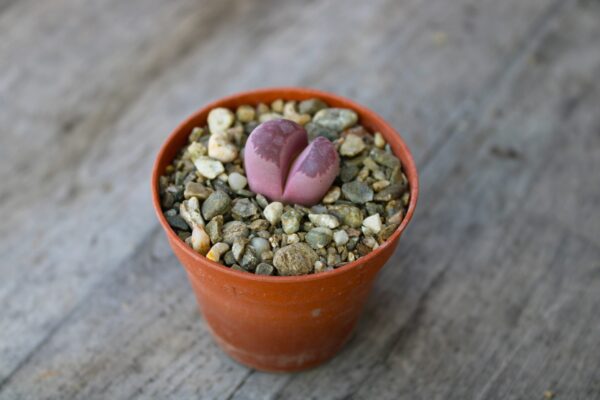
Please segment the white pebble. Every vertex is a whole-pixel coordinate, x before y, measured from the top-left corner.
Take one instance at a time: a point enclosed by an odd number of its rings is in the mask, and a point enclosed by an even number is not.
[[[197,197],[191,197],[191,198],[182,202],[180,206],[180,215],[186,222],[190,227],[200,226],[204,226],[205,223],[201,215],[199,201]]]
[[[197,252],[204,255],[209,251],[211,242],[210,241],[210,237],[202,226],[196,225],[198,226],[194,226],[190,240],[192,248]]]
[[[213,179],[220,174],[224,172],[224,167],[222,163],[209,157],[203,156],[198,158],[193,162],[199,172],[205,177],[209,179]]]
[[[382,149],[385,147],[386,143],[385,139],[384,139],[382,134],[380,132],[376,132],[374,136],[374,142],[375,146],[381,149]]]
[[[298,234],[294,233],[287,235],[287,245],[292,244],[300,242],[300,238],[299,238]]]
[[[271,248],[270,244],[268,240],[260,237],[255,237],[250,240],[250,245],[255,251],[256,255],[260,258],[262,258],[261,255],[266,251],[271,250]]]
[[[345,230],[337,230],[336,232],[335,230],[333,237],[335,242],[337,246],[342,246],[346,244],[349,240],[349,236]]]
[[[247,178],[243,175],[237,172],[234,172],[229,175],[228,180],[229,185],[231,189],[237,192],[245,188],[247,184]]]
[[[208,143],[208,154],[210,157],[225,163],[234,161],[238,156],[238,149],[236,145],[232,143],[232,138],[226,133],[215,133],[210,136]]]
[[[224,132],[227,128],[231,127],[234,121],[234,114],[227,108],[220,107],[211,110],[208,115],[207,120],[209,128],[211,134],[220,133]]]
[[[328,228],[333,229],[339,226],[340,223],[336,217],[331,215],[325,214],[309,214],[309,218],[312,223],[316,226]]]
[[[219,258],[228,251],[230,247],[228,244],[223,242],[221,242],[214,244],[210,249],[210,250],[206,255],[206,257],[210,260],[217,262],[221,259]]]
[[[267,205],[263,211],[263,214],[268,221],[273,225],[276,225],[280,221],[283,210],[283,204],[279,202],[273,202]]]
[[[363,220],[363,234],[368,235],[376,234],[380,232],[382,228],[382,224],[381,219],[379,214],[373,214]]]

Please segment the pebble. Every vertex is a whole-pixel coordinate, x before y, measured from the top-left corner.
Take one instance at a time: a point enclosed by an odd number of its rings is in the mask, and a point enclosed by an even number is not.
[[[227,129],[232,126],[235,118],[234,114],[228,109],[223,107],[219,107],[211,110],[208,115],[207,120],[208,126],[211,134],[220,133],[224,132]]]
[[[240,262],[240,265],[245,269],[251,271],[253,271],[256,267],[259,261],[254,249],[251,247],[246,247],[246,249],[244,253]]]
[[[246,246],[248,242],[248,238],[239,237],[234,240],[234,241],[231,247],[231,249],[234,259],[239,262],[241,259],[246,249]]]
[[[277,269],[279,275],[284,276],[288,276],[308,274],[313,270],[315,261],[317,261],[318,257],[314,250],[310,246],[305,243],[296,243],[284,247],[278,250],[275,254],[273,260],[274,267]]]
[[[363,151],[366,147],[366,146],[362,138],[353,134],[349,134],[344,140],[344,141],[340,147],[339,151],[342,156],[353,157],[357,155]]]
[[[338,132],[334,130],[321,125],[316,124],[312,122],[308,122],[304,127],[308,134],[309,139],[311,141],[320,136],[324,137],[331,141],[334,141],[339,138]]]
[[[270,226],[270,224],[267,220],[263,219],[256,219],[250,223],[249,227],[251,231],[259,231],[268,230]]]
[[[330,211],[340,219],[344,225],[347,225],[351,227],[356,228],[360,227],[363,221],[363,216],[360,209],[357,207],[344,204],[340,205],[334,205],[330,207]]]
[[[387,167],[392,168],[399,167],[400,163],[399,159],[392,154],[380,149],[376,148],[372,148],[370,153],[373,160],[379,164]]]
[[[237,271],[247,273],[249,272],[247,271],[240,266],[236,264],[235,264],[231,266],[231,269]]]
[[[214,191],[200,183],[196,182],[188,182],[185,187],[184,194],[184,199],[188,199],[192,197],[196,197],[200,200],[204,200]]]
[[[223,191],[217,190],[210,195],[202,204],[202,214],[207,221],[218,215],[222,215],[229,211],[231,204],[231,200],[229,196]]]
[[[283,231],[287,234],[296,233],[300,228],[300,224],[302,217],[302,213],[295,209],[290,209],[281,215],[281,223]]]
[[[385,147],[386,143],[385,139],[384,139],[382,134],[380,132],[376,132],[374,135],[374,145],[379,148],[382,149]]]
[[[293,234],[287,235],[286,240],[287,244],[291,244],[300,242],[300,238],[298,234],[294,233]]]
[[[226,265],[230,266],[236,263],[236,261],[233,255],[233,252],[230,250],[225,253],[223,257],[223,261],[225,264]]]
[[[237,172],[232,172],[228,177],[228,182],[231,189],[237,192],[245,188],[247,184],[247,178],[243,175]]]
[[[263,103],[259,103],[256,107],[256,114],[260,116],[261,115],[269,112],[270,111],[270,107]]]
[[[260,275],[272,275],[274,271],[274,267],[271,265],[267,263],[261,262],[263,263],[259,263],[256,267],[255,274]]]
[[[207,149],[202,143],[198,142],[192,142],[187,148],[184,153],[183,158],[191,160],[193,162],[199,157],[207,155],[208,150]]]
[[[175,229],[187,231],[191,229],[183,218],[179,215],[175,215],[173,216],[166,216],[166,218],[170,226]]]
[[[222,239],[222,232],[224,219],[222,215],[218,215],[211,219],[208,223],[205,228],[210,238],[211,242],[216,243]]]
[[[333,237],[333,233],[331,229],[320,227],[311,229],[305,236],[305,241],[314,249],[318,249],[326,247],[331,241]]]
[[[209,251],[211,243],[210,239],[204,228],[198,225],[193,228],[192,234],[190,238],[192,248],[197,252],[204,255]]]
[[[274,226],[278,224],[281,219],[283,212],[283,204],[280,202],[272,202],[265,207],[263,211],[264,217]]]
[[[313,122],[334,130],[340,132],[356,124],[358,119],[357,115],[353,110],[342,108],[327,108],[319,110],[314,116]]]
[[[213,179],[225,171],[223,164],[219,161],[206,156],[202,156],[195,160],[194,163],[195,166],[202,176],[208,179]]]
[[[390,182],[386,180],[382,180],[374,182],[372,185],[371,185],[374,191],[378,192],[384,189],[390,185]]]
[[[261,258],[263,253],[271,249],[270,243],[267,239],[260,237],[255,237],[250,240],[250,245],[255,251],[256,255],[260,258]]]
[[[221,256],[225,254],[229,249],[230,247],[227,243],[219,242],[212,246],[206,255],[206,256],[209,260],[217,262],[219,261]]]
[[[233,206],[231,210],[231,213],[234,219],[242,220],[250,218],[258,214],[258,208],[250,199],[244,198],[239,198],[233,201]]]
[[[313,98],[304,100],[299,103],[298,109],[301,114],[308,114],[313,115],[322,109],[327,108],[327,104],[323,101],[317,98]]]
[[[326,214],[308,214],[309,219],[315,226],[322,227],[333,229],[339,226],[340,224],[338,220],[335,216]]]
[[[374,198],[377,201],[386,201],[386,202],[399,197],[403,194],[407,187],[402,183],[395,183],[377,193]]]
[[[354,203],[362,204],[373,200],[373,190],[365,183],[357,180],[342,184],[342,192],[347,199]]]
[[[259,206],[263,209],[265,209],[268,205],[269,203],[267,199],[261,194],[257,194],[256,196],[256,200]]]
[[[333,235],[333,239],[337,246],[341,246],[345,245],[348,241],[349,237],[346,231],[342,230],[336,230]]]
[[[355,165],[343,165],[340,172],[340,177],[341,181],[345,183],[351,181],[356,178],[359,172],[359,167]]]
[[[325,195],[321,201],[325,204],[331,204],[336,202],[340,197],[341,193],[341,189],[337,186],[333,186]]]
[[[404,215],[403,211],[401,210],[391,216],[387,219],[387,223],[390,224],[399,224],[402,222]]]
[[[269,250],[262,253],[261,258],[264,261],[270,261],[272,260],[274,255],[273,252],[274,251]]]
[[[238,150],[237,146],[233,142],[233,138],[226,132],[219,134],[212,134],[209,139],[208,144],[208,155],[212,158],[222,162],[227,163],[231,162],[238,158]]]
[[[234,242],[236,238],[243,237],[245,238],[249,236],[249,230],[246,225],[242,222],[238,221],[231,221],[224,224],[222,234],[222,238],[223,242],[230,244]]]
[[[383,227],[383,228],[379,233],[377,237],[380,243],[384,242],[386,240],[394,233],[397,228],[399,224],[388,224]]]
[[[374,214],[364,219],[362,225],[363,229],[363,233],[368,236],[369,235],[376,234],[380,232],[382,228],[382,223],[381,218],[379,214]]]
[[[277,113],[282,113],[284,110],[284,103],[283,99],[275,99],[271,104],[271,110]]]
[[[190,197],[192,198],[183,201],[180,205],[179,213],[183,219],[187,222],[190,227],[197,225],[204,226],[204,221],[200,212],[200,204],[198,198],[194,197]]]
[[[260,115],[259,118],[259,122],[262,123],[272,120],[281,119],[283,118],[283,115],[276,113],[268,112],[270,113],[265,113]]]
[[[323,262],[319,260],[316,260],[314,264],[314,272],[317,273],[326,271],[326,264]]]
[[[253,120],[254,120],[256,114],[254,108],[248,105],[242,105],[237,108],[236,112],[236,116],[239,121],[245,123],[249,122]]]

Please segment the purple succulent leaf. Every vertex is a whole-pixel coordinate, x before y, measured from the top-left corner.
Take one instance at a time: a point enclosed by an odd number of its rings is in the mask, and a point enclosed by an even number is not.
[[[254,129],[248,139],[244,152],[244,163],[250,189],[257,193],[261,193],[271,200],[276,201],[282,200],[288,173],[292,162],[308,144],[308,135],[302,126],[294,122],[283,119],[266,121]]]
[[[286,181],[283,197],[284,202],[310,206],[319,202],[329,189],[339,172],[339,166],[340,162],[338,154],[333,144],[327,139],[323,137],[318,137],[307,147],[300,154],[293,163]]]

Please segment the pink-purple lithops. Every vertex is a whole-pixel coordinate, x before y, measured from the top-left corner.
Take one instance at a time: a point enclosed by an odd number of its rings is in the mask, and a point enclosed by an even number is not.
[[[249,186],[252,191],[262,194],[271,200],[310,206],[319,202],[328,190],[339,172],[339,157],[333,144],[325,138],[319,137],[308,145],[308,136],[303,127],[289,120],[280,119],[265,122],[255,128],[248,139],[244,153],[244,162]]]
[[[244,152],[244,163],[250,189],[255,193],[259,193],[272,200],[282,200],[286,179],[292,162],[308,144],[307,134],[303,127],[296,123],[288,120],[279,119],[265,122],[256,127],[252,132],[247,141]]]

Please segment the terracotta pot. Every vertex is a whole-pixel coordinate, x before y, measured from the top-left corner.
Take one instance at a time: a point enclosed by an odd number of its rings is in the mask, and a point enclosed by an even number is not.
[[[411,153],[397,132],[386,122],[372,111],[347,99],[328,93],[306,88],[270,88],[250,91],[223,98],[205,106],[177,127],[162,146],[154,165],[152,176],[152,200],[159,221],[176,256],[185,267],[202,313],[216,340],[223,350],[236,360],[251,367],[268,371],[291,371],[309,368],[324,362],[337,353],[349,338],[358,320],[376,275],[393,253],[400,237],[414,213],[418,195],[418,182],[417,173]],[[333,107],[347,107],[359,113],[361,123],[370,130],[381,132],[401,161],[410,184],[410,202],[407,214],[396,232],[380,247],[366,256],[333,271],[294,277],[262,276],[236,271],[209,260],[195,252],[182,241],[169,226],[161,210],[158,189],[158,180],[181,147],[187,142],[187,137],[193,127],[204,125],[209,111],[216,107],[225,107],[233,109],[242,104],[270,103],[278,98],[302,100],[318,96]]]

